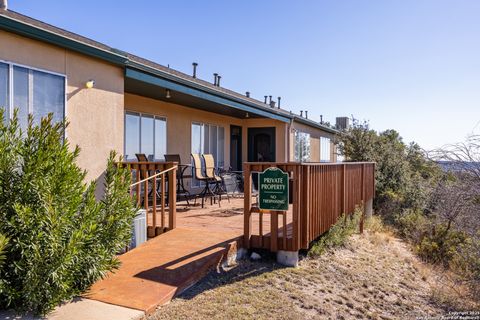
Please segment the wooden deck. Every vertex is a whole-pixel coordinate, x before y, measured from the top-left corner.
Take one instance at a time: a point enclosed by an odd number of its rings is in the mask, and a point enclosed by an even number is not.
[[[295,251],[308,248],[311,241],[328,230],[335,223],[342,213],[352,213],[357,205],[365,206],[366,201],[372,201],[374,193],[374,163],[323,164],[300,164],[244,163],[246,197],[226,199],[222,200],[221,205],[215,204],[208,205],[204,208],[197,206],[188,206],[184,203],[176,201],[175,191],[169,194],[169,203],[175,205],[167,208],[164,196],[158,204],[152,191],[152,206],[149,205],[149,186],[147,181],[136,184],[131,194],[143,196],[151,240],[119,257],[123,265],[119,269],[94,285],[87,296],[91,299],[144,311],[150,314],[157,306],[167,303],[175,296],[203,277],[207,271],[218,266],[226,258],[240,247],[255,249],[261,248],[276,252],[280,250]],[[260,172],[272,166],[276,166],[289,173],[292,183],[293,203],[287,212],[272,211],[268,213],[258,209],[251,196],[251,172]],[[146,163],[137,163],[135,172],[137,181],[153,172],[165,169],[169,170],[168,190],[176,189],[171,181],[176,181],[176,164]],[[159,194],[164,194],[166,181],[163,175],[161,181]],[[156,175],[152,175],[153,186],[157,186]],[[139,204],[142,198],[136,197]]]
[[[229,203],[223,200],[219,209],[218,204],[210,205],[205,208],[191,207],[185,211],[184,203],[179,203],[177,207],[177,227],[152,239],[119,257],[122,264],[119,270],[109,274],[106,278],[97,282],[85,296],[90,299],[139,310],[149,313],[154,311],[157,306],[167,303],[175,296],[199,280],[210,270],[215,268],[230,255],[236,253],[237,248],[242,246],[243,236],[243,199],[235,198]],[[164,217],[168,220],[168,212]],[[149,220],[153,219],[150,214]]]
[[[222,199],[220,206],[218,204],[209,205],[202,209],[199,205],[187,207],[184,202],[177,203],[177,219],[176,223],[177,227],[193,229],[205,232],[226,232],[240,236],[244,235],[244,219],[243,215],[244,211],[243,207],[244,203],[243,197],[231,197],[229,203],[226,199]],[[265,213],[263,216],[263,235],[266,236],[270,233],[270,215]],[[291,229],[292,215],[291,210],[287,213],[287,228]],[[252,218],[255,225],[259,226],[259,214]],[[151,225],[152,221],[152,213],[150,212],[147,219],[148,224]],[[252,234],[258,236],[260,233],[258,227],[254,230],[252,230]],[[157,212],[157,221],[161,221],[161,213]],[[278,231],[282,236],[282,223]],[[168,214],[165,213],[164,218],[168,222]]]

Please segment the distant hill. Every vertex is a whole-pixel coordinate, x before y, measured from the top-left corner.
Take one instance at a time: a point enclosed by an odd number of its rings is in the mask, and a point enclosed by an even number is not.
[[[464,171],[468,169],[475,169],[479,170],[480,168],[480,162],[476,162],[456,161],[436,161],[436,163],[440,165],[444,171]]]

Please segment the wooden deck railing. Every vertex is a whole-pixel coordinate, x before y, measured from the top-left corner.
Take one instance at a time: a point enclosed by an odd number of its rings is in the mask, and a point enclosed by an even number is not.
[[[139,207],[146,210],[147,228],[147,236],[150,238],[172,229],[176,228],[176,177],[178,165],[176,162],[122,162],[118,164],[123,167],[127,167],[131,171],[132,183],[130,190],[131,196],[135,198]]]
[[[244,242],[247,247],[268,249],[274,252],[279,250],[290,251],[297,251],[301,249],[307,249],[312,241],[327,231],[338,219],[344,213],[349,214],[354,212],[356,206],[361,205],[373,200],[375,187],[374,182],[375,163],[363,162],[360,163],[244,163],[245,182],[244,213]],[[289,174],[290,184],[291,204],[287,212],[259,210],[252,202],[252,173],[263,171],[270,167],[278,167]],[[279,217],[281,217],[281,228],[279,224]],[[363,228],[363,220],[360,228]]]

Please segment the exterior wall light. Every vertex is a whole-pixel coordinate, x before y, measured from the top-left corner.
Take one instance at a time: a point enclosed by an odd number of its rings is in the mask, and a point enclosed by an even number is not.
[[[169,89],[166,89],[166,98],[169,99],[171,98],[171,93]]]
[[[245,118],[249,118],[250,117],[248,111],[245,115]]]
[[[91,79],[89,80],[85,83],[85,87],[88,89],[89,89],[93,88],[95,84],[95,80]]]

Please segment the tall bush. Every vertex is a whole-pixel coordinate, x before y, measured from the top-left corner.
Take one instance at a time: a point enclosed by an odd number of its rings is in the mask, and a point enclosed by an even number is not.
[[[65,123],[52,123],[52,115],[41,119],[37,125],[30,115],[27,130],[22,132],[19,127],[16,112],[12,120],[5,120],[2,112],[0,120],[0,232],[10,240],[6,252],[6,262],[0,272],[0,303],[3,308],[13,308],[19,311],[28,311],[43,315],[63,301],[83,292],[94,282],[119,265],[115,255],[124,248],[131,236],[131,224],[136,210],[128,194],[129,175],[127,171],[114,165],[116,155],[112,152],[107,162],[104,183],[104,196],[99,202],[95,199],[95,182],[85,183],[86,172],[77,166],[76,161],[80,151],[78,147],[71,148],[64,136]]]
[[[433,162],[428,160],[418,145],[414,143],[406,145],[397,131],[393,130],[388,130],[378,133],[370,128],[367,122],[354,121],[352,127],[341,134],[337,142],[341,153],[345,156],[347,161],[376,161],[376,196],[375,203],[377,212],[387,216],[388,220],[392,220],[396,214],[407,208],[423,208],[428,200],[436,181],[440,176],[440,168]]]

